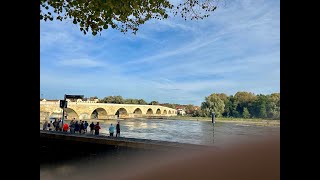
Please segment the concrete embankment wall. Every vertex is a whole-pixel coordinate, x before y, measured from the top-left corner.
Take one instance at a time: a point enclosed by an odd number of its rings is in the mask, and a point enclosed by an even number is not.
[[[46,131],[40,130],[40,139],[46,141],[63,141],[68,142],[72,144],[82,144],[80,143],[89,144],[97,144],[106,146],[121,147],[141,149],[157,150],[161,150],[186,149],[190,149],[199,150],[204,148],[208,146],[188,144],[172,142],[161,141],[144,139],[126,138],[120,137],[121,138],[102,136],[98,136],[86,134],[81,135],[77,134],[73,134],[61,132],[50,131]]]

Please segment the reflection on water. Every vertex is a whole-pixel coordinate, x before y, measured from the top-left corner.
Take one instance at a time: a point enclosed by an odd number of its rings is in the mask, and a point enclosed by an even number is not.
[[[121,136],[125,137],[147,139],[167,141],[184,143],[199,144],[221,146],[223,146],[241,142],[241,140],[258,140],[269,135],[274,136],[280,136],[280,127],[269,127],[229,123],[216,122],[214,128],[210,121],[199,121],[177,120],[149,119],[130,119],[128,120],[119,120],[121,128]],[[109,135],[108,130],[111,122],[114,126],[117,122],[117,120],[107,120],[103,122],[100,122],[101,126],[101,135]],[[88,122],[90,125],[91,121]]]

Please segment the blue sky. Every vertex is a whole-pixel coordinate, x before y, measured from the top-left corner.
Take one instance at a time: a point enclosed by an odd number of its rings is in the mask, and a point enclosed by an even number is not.
[[[124,98],[141,98],[149,102],[153,100],[161,102],[200,105],[205,97],[213,93],[225,93],[232,96],[239,91],[248,91],[257,94],[268,94],[280,91],[280,0],[225,0],[220,2],[219,7],[207,19],[196,21],[185,21],[179,17],[174,17],[160,21],[152,20],[141,26],[136,35],[130,33],[124,34],[116,30],[109,29],[96,36],[84,35],[79,29],[78,25],[74,25],[71,20],[61,22],[57,21],[49,22],[40,21],[40,92],[45,99],[62,99],[65,94],[82,94],[86,97],[95,96],[102,98],[108,96],[120,95]]]

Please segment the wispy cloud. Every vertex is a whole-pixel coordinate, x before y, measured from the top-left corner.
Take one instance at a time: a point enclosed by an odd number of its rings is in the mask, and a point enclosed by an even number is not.
[[[101,62],[96,61],[89,59],[68,59],[59,61],[58,62],[59,65],[75,67],[97,67],[105,65]]]
[[[279,92],[280,86],[280,10],[279,0],[231,0],[222,5],[207,19],[200,21],[185,21],[178,17],[173,17],[167,20],[157,21],[153,20],[140,27],[137,35],[123,34],[115,30],[104,31],[101,36],[94,37],[90,35],[83,35],[75,25],[67,22],[41,22],[41,71],[41,90],[46,98],[57,98],[67,91],[80,92],[88,96],[104,97],[110,95],[119,95],[129,98],[142,98],[148,101],[155,100],[163,102],[200,104],[204,97],[214,92],[223,92],[231,95],[239,91],[250,91],[256,93],[266,93]]]

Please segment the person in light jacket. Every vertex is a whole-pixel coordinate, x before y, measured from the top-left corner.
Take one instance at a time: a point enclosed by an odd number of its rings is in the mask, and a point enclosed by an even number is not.
[[[113,137],[115,127],[114,127],[112,123],[109,128],[110,137]]]

